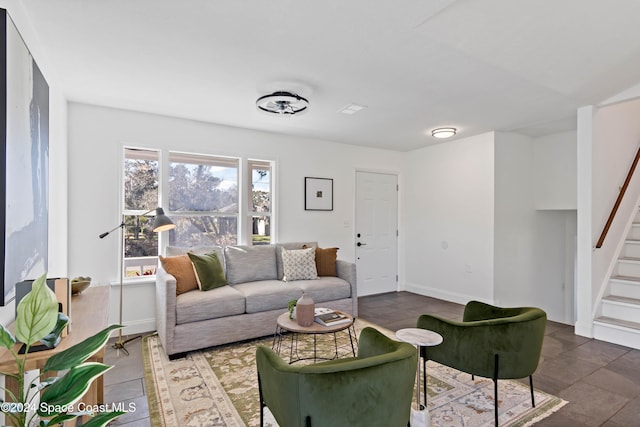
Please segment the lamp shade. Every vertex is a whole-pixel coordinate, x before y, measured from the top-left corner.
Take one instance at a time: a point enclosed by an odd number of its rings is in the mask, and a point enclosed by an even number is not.
[[[165,214],[163,208],[156,208],[156,214],[153,226],[153,232],[159,232],[169,230],[175,228],[176,226]]]

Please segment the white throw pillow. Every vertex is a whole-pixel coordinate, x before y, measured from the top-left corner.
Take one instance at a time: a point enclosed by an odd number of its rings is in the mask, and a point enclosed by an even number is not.
[[[284,276],[283,281],[302,280],[310,280],[318,278],[315,260],[315,248],[311,247],[306,249],[288,250],[282,247],[282,256]]]

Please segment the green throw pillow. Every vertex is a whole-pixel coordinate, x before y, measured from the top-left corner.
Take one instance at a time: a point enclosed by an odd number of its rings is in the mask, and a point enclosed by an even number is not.
[[[204,255],[198,255],[191,253],[187,253],[190,259],[193,267],[198,285],[201,291],[206,291],[226,285],[227,283],[221,263],[216,253],[208,253]]]

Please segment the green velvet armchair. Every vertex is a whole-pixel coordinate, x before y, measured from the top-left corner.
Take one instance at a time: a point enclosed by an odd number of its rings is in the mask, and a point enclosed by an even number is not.
[[[498,379],[517,379],[529,376],[532,404],[535,408],[532,375],[538,367],[546,324],[546,313],[541,309],[532,307],[502,308],[475,301],[471,301],[466,304],[462,322],[431,315],[423,315],[418,318],[417,327],[437,332],[443,336],[443,342],[438,346],[422,348],[423,363],[430,359],[439,363],[470,374],[490,378],[494,381],[495,425],[498,426]]]
[[[357,357],[333,360],[305,366],[289,365],[268,347],[259,346],[256,353],[261,410],[261,427],[263,423],[264,406],[269,408],[280,427],[320,426],[325,427],[376,427],[406,427],[409,421],[417,364],[416,347],[390,339],[375,329],[367,327],[362,330],[359,340]]]

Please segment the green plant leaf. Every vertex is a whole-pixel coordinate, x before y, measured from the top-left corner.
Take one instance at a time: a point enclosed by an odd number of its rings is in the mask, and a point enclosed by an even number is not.
[[[0,325],[0,346],[10,349],[11,348],[15,345],[16,341],[15,337],[3,326],[5,325]]]
[[[31,291],[18,303],[15,325],[15,335],[18,340],[26,344],[32,344],[40,340],[52,331],[57,322],[58,304],[55,294],[49,288],[46,284],[46,273],[33,282]]]
[[[78,417],[78,414],[72,413],[74,414],[70,414],[64,413],[47,420],[42,420],[40,421],[40,425],[41,427],[45,427],[50,425],[54,425],[61,424],[66,421],[72,420]]]
[[[31,388],[36,390],[38,392],[54,383],[60,379],[62,377],[53,376],[52,377],[42,378],[41,378],[37,384],[33,384],[32,383]]]
[[[52,332],[41,339],[40,341],[49,348],[54,348],[57,343],[60,339],[60,337],[64,329],[67,325],[69,321],[69,317],[63,313],[58,312],[57,322]]]
[[[103,427],[107,425],[110,421],[124,414],[126,412],[118,411],[112,412],[102,412],[98,414],[83,424],[83,427]]]
[[[40,398],[40,404],[38,408],[38,415],[43,416],[53,416],[58,414],[77,402],[86,393],[94,379],[101,375],[111,368],[110,366],[95,362],[88,362],[81,365],[72,367],[64,376],[43,391]]]
[[[54,355],[50,358],[46,362],[42,372],[65,370],[84,362],[90,357],[99,351],[107,342],[112,331],[123,327],[120,325],[111,325],[96,334],[73,346],[61,352]]]

